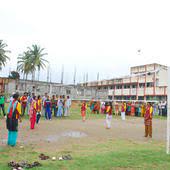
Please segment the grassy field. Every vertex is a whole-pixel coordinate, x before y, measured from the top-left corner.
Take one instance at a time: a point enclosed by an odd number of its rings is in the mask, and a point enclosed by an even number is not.
[[[10,148],[11,147],[0,148],[0,169],[5,170],[9,170],[6,163],[10,160],[20,161],[24,159],[28,161],[39,161],[43,165],[41,167],[33,169],[42,170],[40,169],[47,170],[52,170],[56,169],[65,170],[76,170],[80,169],[89,170],[89,169],[94,170],[100,170],[123,169],[149,169],[147,170],[156,169],[160,170],[162,169],[166,170],[170,169],[170,156],[165,155],[165,149],[163,145],[159,143],[150,142],[143,144],[131,141],[124,141],[120,140],[118,141],[114,141],[110,140],[105,143],[93,145],[87,145],[83,147],[81,146],[75,145],[72,150],[67,150],[56,153],[45,153],[51,156],[55,156],[59,157],[63,154],[68,154],[66,153],[72,154],[73,160],[65,161],[61,161],[57,160],[55,161],[49,160],[41,161],[37,158],[40,153],[35,152],[33,147],[28,146],[23,149],[18,148],[20,147]]]
[[[142,141],[124,140],[110,139],[103,142],[97,141],[94,143],[88,143],[84,145],[80,145],[74,142],[69,149],[64,149],[59,151],[55,151],[49,152],[48,147],[45,153],[51,157],[54,156],[58,157],[65,154],[70,154],[74,159],[67,161],[59,161],[58,159],[55,161],[50,160],[41,161],[38,157],[40,153],[36,150],[36,146],[33,144],[25,145],[23,149],[19,147],[21,146],[11,147],[0,145],[0,170],[7,170],[11,169],[6,165],[9,161],[13,160],[17,161],[26,160],[29,162],[39,161],[43,166],[37,168],[33,168],[33,170],[58,170],[56,169],[65,170],[80,170],[78,169],[87,170],[111,170],[118,169],[116,170],[125,169],[143,169],[150,170],[154,169],[161,170],[170,170],[170,156],[165,154],[165,143],[153,140]],[[65,119],[77,120],[81,119],[80,112],[80,108],[77,106],[71,109],[71,116]],[[96,120],[105,118],[105,115],[90,114],[90,110],[88,110],[87,115],[88,119]],[[156,116],[156,119],[165,119],[158,116]],[[27,117],[24,119],[28,119],[28,115]],[[128,119],[132,119],[129,116]]]

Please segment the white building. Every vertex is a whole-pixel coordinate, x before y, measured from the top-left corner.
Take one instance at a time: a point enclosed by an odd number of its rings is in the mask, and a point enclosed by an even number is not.
[[[167,81],[168,74],[168,70],[167,66],[162,65],[154,63],[150,64],[132,67],[130,69],[130,74],[131,75],[118,78],[113,78],[115,79],[97,81],[84,83],[80,84],[80,86],[86,87],[90,87],[95,89],[98,91],[108,90],[108,96],[110,99],[119,100],[166,100],[167,96],[167,89],[168,79]]]

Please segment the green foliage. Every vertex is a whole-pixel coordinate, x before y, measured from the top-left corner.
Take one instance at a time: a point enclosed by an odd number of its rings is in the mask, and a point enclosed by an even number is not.
[[[9,50],[5,50],[5,49],[7,46],[7,44],[2,41],[4,40],[0,40],[0,70],[1,70],[3,65],[4,67],[7,62],[8,59],[9,61],[9,57],[5,54],[11,52]]]
[[[16,71],[11,71],[10,76],[9,74],[9,78],[15,79],[19,79],[20,78],[20,74]]]
[[[49,62],[43,58],[43,57],[48,54],[47,53],[43,53],[44,49],[37,45],[32,45],[32,47],[28,47],[27,49],[28,50],[22,53],[24,54],[19,55],[18,60],[17,66],[17,70],[20,71],[26,75],[27,78],[28,74],[30,74],[34,75],[36,70],[40,71],[41,67],[43,70],[46,65],[45,63]]]

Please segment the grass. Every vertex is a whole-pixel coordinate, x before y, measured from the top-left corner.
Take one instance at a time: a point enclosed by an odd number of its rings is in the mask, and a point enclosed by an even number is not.
[[[134,170],[138,169],[155,170],[166,170],[170,169],[170,156],[165,154],[165,146],[160,142],[154,142],[153,140],[149,140],[146,142],[138,142],[126,140],[113,140],[111,139],[105,142],[96,141],[96,144],[87,143],[85,146],[73,144],[70,150],[65,150],[58,152],[52,151],[54,152],[48,152],[48,148],[45,154],[49,155],[50,157],[55,156],[58,158],[60,156],[67,153],[72,154],[73,160],[69,161],[58,161],[60,160],[53,161],[51,160],[41,161],[38,157],[40,153],[37,152],[33,145],[28,145],[24,146],[24,149],[19,148],[18,146],[13,148],[6,146],[0,146],[0,170],[7,170],[11,169],[6,165],[9,161],[13,160],[17,161],[26,160],[29,162],[38,161],[42,164],[42,167],[34,168],[32,170],[58,170],[56,169],[65,170],[109,170],[118,169],[116,170],[125,169],[130,169]],[[74,120],[77,119],[81,119],[80,106],[76,106],[71,108],[71,115],[68,119]],[[100,115],[94,114],[90,114],[90,111],[88,107],[87,112],[87,117],[90,116],[90,119],[104,119],[106,115],[98,114]],[[158,116],[153,117],[159,119],[166,119],[166,118]],[[28,119],[28,116],[25,117]]]
[[[139,143],[131,141],[127,141],[117,140],[113,141],[111,140],[104,143],[99,143],[95,145],[89,144],[83,147],[78,145],[74,146],[72,150],[55,153],[45,153],[51,156],[56,156],[58,157],[64,154],[70,153],[74,159],[70,161],[58,161],[60,160],[52,161],[53,160],[40,161],[38,157],[39,153],[35,152],[34,149],[30,146],[21,149],[17,147],[13,148],[8,147],[0,148],[0,169],[5,170],[10,170],[7,166],[7,162],[11,160],[15,159],[15,161],[28,160],[29,162],[38,161],[42,164],[42,167],[35,168],[32,170],[53,170],[57,169],[64,170],[76,170],[80,169],[85,170],[100,170],[123,169],[146,169],[150,170],[155,169],[161,170],[162,169],[166,170],[170,169],[170,156],[165,154],[165,149],[163,145],[164,144],[156,143],[152,141],[145,143]]]

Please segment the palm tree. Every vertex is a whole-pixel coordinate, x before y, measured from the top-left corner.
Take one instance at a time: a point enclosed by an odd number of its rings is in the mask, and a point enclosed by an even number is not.
[[[25,51],[27,52],[23,52],[23,54],[20,54],[18,58],[17,66],[17,70],[24,74],[25,79],[27,80],[28,75],[30,74],[34,75],[31,73],[35,72],[36,69],[33,63],[31,55],[29,51]],[[25,82],[25,91],[26,89],[26,80]]]
[[[36,45],[32,45],[32,47],[27,47],[28,50],[22,54],[20,56],[19,54],[18,60],[18,64],[17,68],[19,72],[20,70],[25,76],[26,74],[26,80],[28,75],[28,74],[32,74],[32,80],[36,79],[35,78],[35,72],[38,68],[38,81],[39,79],[39,75],[41,67],[42,69],[46,66],[45,63],[48,62],[48,61],[43,58],[43,57],[48,54],[47,53],[43,53],[44,48],[40,48],[40,46]]]
[[[39,81],[39,76],[41,68],[44,69],[46,66],[46,64],[44,64],[49,62],[43,58],[46,54],[47,56],[47,53],[43,53],[43,51],[46,49],[39,47],[41,46],[36,45],[32,45],[32,48],[28,47],[29,53],[31,57],[32,62],[35,68],[37,67],[38,71],[38,79]],[[33,73],[34,79],[35,77],[35,69]]]
[[[7,61],[7,60],[11,59],[5,54],[11,52],[9,50],[5,50],[5,49],[7,46],[7,44],[2,41],[4,40],[0,40],[0,70],[1,70],[3,65],[4,67]]]

